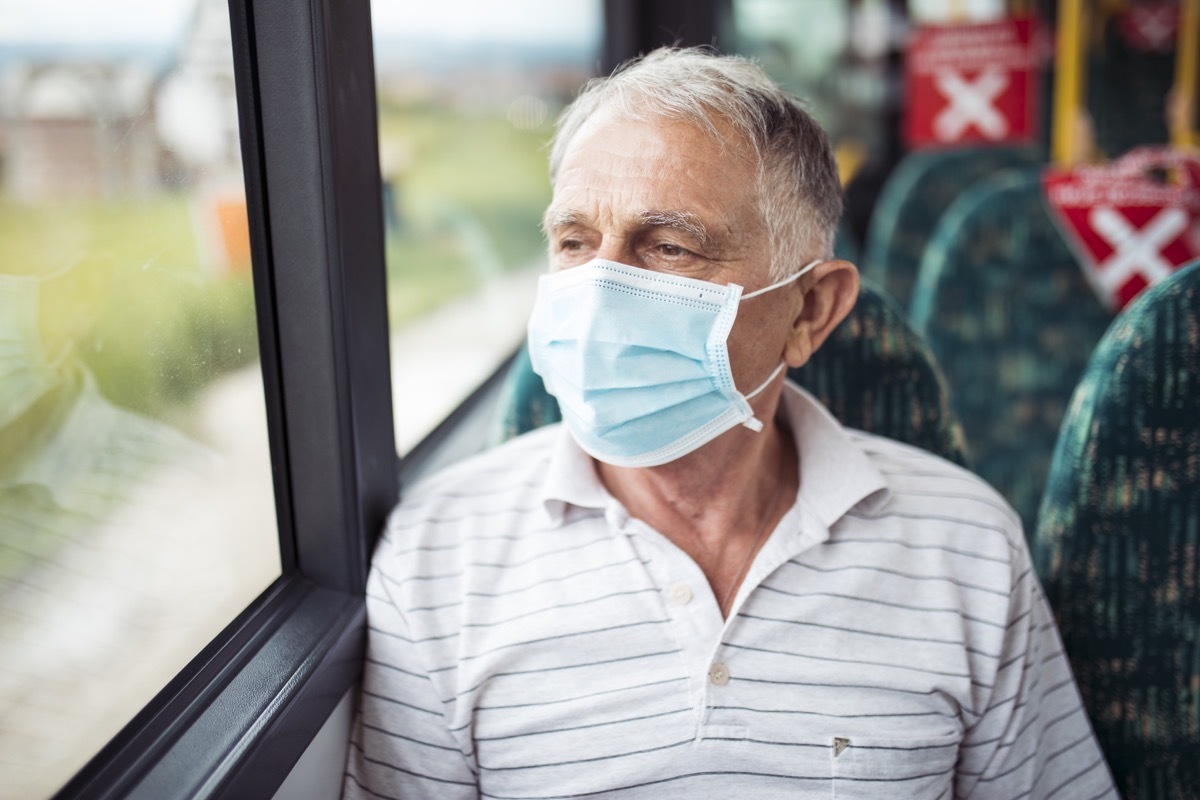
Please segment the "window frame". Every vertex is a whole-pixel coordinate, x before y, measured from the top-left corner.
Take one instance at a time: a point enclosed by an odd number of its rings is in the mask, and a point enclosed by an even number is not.
[[[55,795],[60,799],[271,797],[361,673],[365,638],[365,583],[371,548],[399,494],[401,474],[407,483],[477,444],[499,389],[505,364],[401,462],[394,446],[375,80],[370,0],[229,0],[259,339],[283,574],[212,641]],[[716,22],[730,0],[710,0],[699,8],[686,0],[604,0],[603,69],[659,45],[715,42]]]
[[[722,21],[732,16],[732,0],[707,0],[703,3],[692,0],[604,0],[604,26],[600,68],[601,74],[608,75],[623,61],[662,46],[679,46],[716,45]]]
[[[229,0],[240,128],[250,228],[256,305],[283,574],[195,658],[56,795],[61,798],[270,797],[349,688],[360,677],[365,630],[364,590],[369,549],[399,493],[392,417],[373,51],[369,0]]]

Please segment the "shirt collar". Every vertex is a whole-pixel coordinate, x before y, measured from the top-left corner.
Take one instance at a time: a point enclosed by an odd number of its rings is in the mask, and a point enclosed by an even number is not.
[[[541,494],[541,501],[552,523],[556,525],[562,522],[568,506],[605,509],[612,498],[598,476],[593,458],[580,448],[563,424],[558,422],[559,431],[553,443],[546,481]]]
[[[785,385],[781,401],[782,413],[791,429],[799,459],[800,486],[797,497],[827,529],[831,527],[848,512],[861,503],[872,509],[886,502],[888,490],[886,480],[859,445],[853,441],[839,422],[811,394],[789,380]]]
[[[778,415],[792,433],[800,464],[800,484],[796,502],[805,517],[818,523],[823,532],[817,538],[827,538],[829,529],[850,510],[862,502],[872,508],[886,502],[888,489],[883,476],[832,415],[810,394],[789,380],[785,382]],[[613,500],[599,478],[592,458],[578,446],[565,427],[561,425],[550,459],[547,478],[540,498],[552,522],[560,524],[569,505],[597,509],[606,509]]]

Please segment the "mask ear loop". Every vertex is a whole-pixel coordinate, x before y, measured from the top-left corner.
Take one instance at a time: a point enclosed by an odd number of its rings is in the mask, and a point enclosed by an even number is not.
[[[824,260],[819,259],[810,262],[792,275],[768,286],[745,295],[740,298],[743,301],[768,292],[793,282],[810,271]],[[781,360],[779,364],[763,383],[743,397],[748,401],[764,391],[779,375],[786,368],[786,362]],[[743,426],[757,433],[762,431],[764,423],[756,417],[752,416],[743,422]]]
[[[741,296],[742,301],[761,295],[793,282],[809,272],[817,265],[825,262],[821,258],[810,262],[795,273],[785,278],[770,285],[750,293]]]
[[[786,366],[786,362],[782,361],[762,384],[744,397],[748,401],[762,392],[779,376]],[[762,421],[756,417],[752,416],[743,423],[743,426],[755,432],[761,432],[764,426]]]

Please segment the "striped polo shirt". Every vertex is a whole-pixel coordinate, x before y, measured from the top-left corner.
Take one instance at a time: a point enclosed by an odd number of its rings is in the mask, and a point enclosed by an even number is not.
[[[559,425],[533,432],[435,476],[412,490],[393,514],[375,555],[368,585],[368,650],[343,787],[350,798],[738,798],[1105,798],[1117,796],[1084,712],[1013,510],[973,474],[923,451],[842,427],[810,395],[788,383],[779,412],[800,453],[800,483],[794,504],[757,554],[726,621],[699,566],[669,540],[629,514],[599,481],[591,460]]]

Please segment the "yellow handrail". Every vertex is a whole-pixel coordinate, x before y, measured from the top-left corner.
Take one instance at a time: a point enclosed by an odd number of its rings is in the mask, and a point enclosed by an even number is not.
[[[1058,27],[1056,41],[1056,60],[1051,147],[1052,160],[1059,166],[1067,167],[1078,163],[1085,154],[1079,152],[1079,138],[1077,130],[1083,107],[1085,42],[1084,35],[1084,0],[1059,0]]]
[[[1200,0],[1182,0],[1180,12],[1179,33],[1176,55],[1175,80],[1171,95],[1172,107],[1169,112],[1171,143],[1177,147],[1200,147],[1200,137],[1197,130],[1198,81],[1200,77]]]

